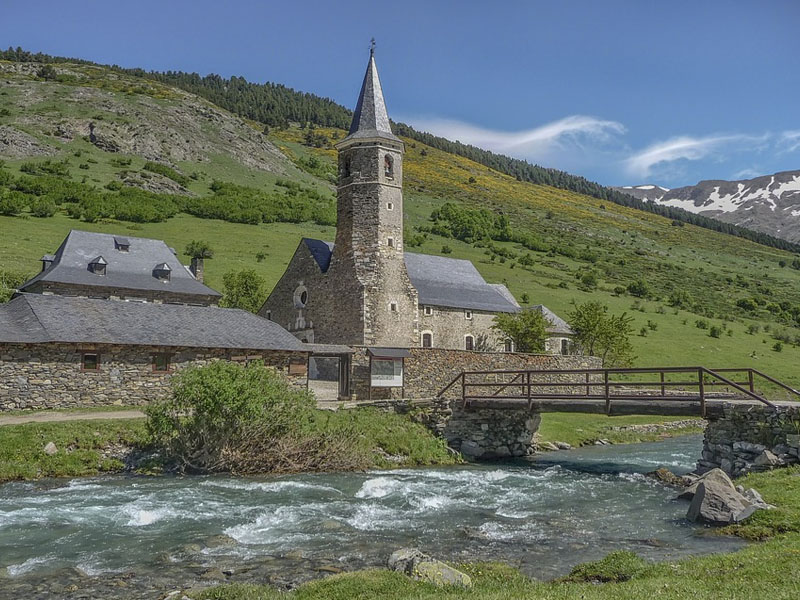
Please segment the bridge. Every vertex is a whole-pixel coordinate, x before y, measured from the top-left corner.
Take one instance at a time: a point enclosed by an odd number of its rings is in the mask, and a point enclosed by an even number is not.
[[[800,399],[800,391],[754,368],[723,368],[711,369],[700,366],[686,367],[611,368],[528,370],[463,371],[438,393],[438,398],[457,397],[462,409],[525,409],[529,412],[579,412],[611,415],[634,414],[700,416],[706,418],[720,417],[726,404],[747,403],[776,408],[776,404],[767,398],[764,387],[774,394],[780,390],[791,399]]]

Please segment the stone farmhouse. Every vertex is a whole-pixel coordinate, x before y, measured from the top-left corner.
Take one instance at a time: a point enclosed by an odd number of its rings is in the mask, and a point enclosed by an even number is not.
[[[335,243],[303,238],[286,270],[258,314],[282,325],[306,342],[337,343],[366,347],[441,348],[473,351],[514,351],[512,341],[500,339],[492,328],[496,313],[516,313],[522,309],[504,285],[487,283],[470,261],[415,253],[405,252],[403,237],[403,143],[392,131],[372,51],[348,135],[338,143],[337,229]],[[567,324],[547,309],[539,306],[550,323],[547,351],[567,354],[572,333]]]
[[[205,364],[212,360],[261,361],[286,375],[294,385],[306,387],[310,356],[348,356],[353,350],[343,346],[322,346],[303,343],[280,326],[246,311],[216,307],[221,295],[201,282],[202,264],[195,260],[191,268],[184,267],[163,241],[72,230],[54,255],[42,257],[43,271],[24,284],[9,303],[0,305],[0,409],[41,408],[111,404],[142,404],[167,394],[170,376],[186,366]]]

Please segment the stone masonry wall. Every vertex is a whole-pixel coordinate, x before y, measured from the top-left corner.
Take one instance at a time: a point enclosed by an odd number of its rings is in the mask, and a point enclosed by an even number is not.
[[[485,350],[502,351],[504,347],[504,341],[499,339],[496,331],[492,329],[495,313],[476,311],[470,311],[472,318],[466,319],[467,310],[460,308],[432,306],[433,315],[426,315],[424,306],[420,306],[419,312],[420,316],[420,347],[422,334],[428,332],[432,333],[432,343],[434,348],[442,348],[458,350],[465,350],[465,339],[466,335],[472,335],[476,349]]]
[[[738,476],[752,470],[759,470],[800,462],[800,404],[781,404],[776,410],[764,405],[728,403],[724,406],[722,417],[710,420],[706,428],[702,456],[697,465],[697,471],[702,472],[719,467],[730,475]]]
[[[305,388],[307,384],[306,375],[288,375],[289,361],[307,362],[306,353],[250,351],[232,351],[220,349],[200,349],[133,346],[79,346],[64,344],[1,344],[0,349],[0,410],[85,407],[117,404],[130,405],[141,405],[168,394],[170,375],[190,365],[202,365],[215,360],[225,359],[234,361],[261,360],[285,374],[295,386]],[[152,356],[156,353],[170,353],[170,373],[153,373]],[[82,352],[97,352],[100,356],[100,367],[98,371],[81,371]]]

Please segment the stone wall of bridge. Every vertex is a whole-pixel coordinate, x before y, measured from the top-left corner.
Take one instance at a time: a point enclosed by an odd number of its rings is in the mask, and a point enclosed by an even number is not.
[[[715,468],[720,468],[732,476],[738,476],[753,470],[763,470],[800,462],[800,403],[782,403],[775,409],[763,404],[745,403],[728,403],[723,407],[721,415],[710,419],[706,428],[702,455],[697,464],[697,471],[702,472]]]

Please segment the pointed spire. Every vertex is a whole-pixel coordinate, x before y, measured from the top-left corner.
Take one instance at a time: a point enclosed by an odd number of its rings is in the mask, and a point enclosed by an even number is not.
[[[357,137],[383,137],[395,140],[399,140],[392,132],[374,57],[375,42],[373,37],[371,43],[369,61],[350,128],[348,138]]]

